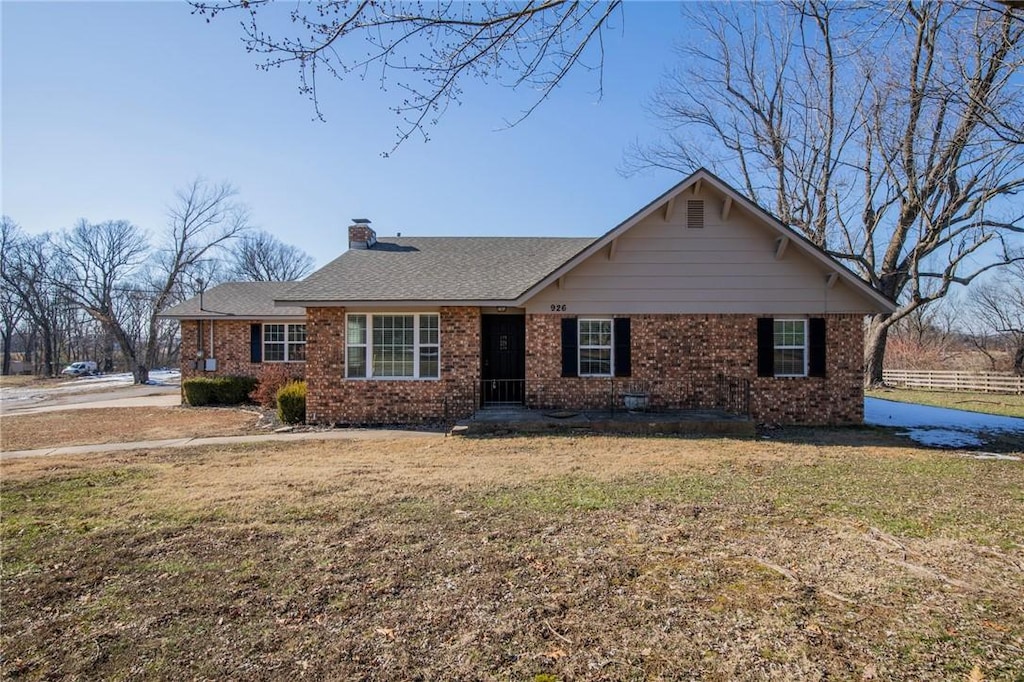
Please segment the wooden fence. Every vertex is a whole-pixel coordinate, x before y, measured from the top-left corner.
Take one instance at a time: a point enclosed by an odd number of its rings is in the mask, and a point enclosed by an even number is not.
[[[885,384],[896,387],[952,391],[962,391],[1024,395],[1024,377],[1006,373],[908,370],[883,370],[883,380]]]

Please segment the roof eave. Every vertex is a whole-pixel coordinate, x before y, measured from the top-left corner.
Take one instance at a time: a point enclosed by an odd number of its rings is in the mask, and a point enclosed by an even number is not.
[[[283,314],[278,313],[270,314],[235,313],[223,314],[199,314],[189,313],[171,314],[159,313],[156,317],[163,319],[192,320],[275,320],[304,319],[304,315],[295,313]]]
[[[299,306],[308,308],[315,307],[378,308],[425,307],[496,307],[500,306],[517,307],[514,299],[365,299],[361,300],[316,300],[286,301],[288,306]]]

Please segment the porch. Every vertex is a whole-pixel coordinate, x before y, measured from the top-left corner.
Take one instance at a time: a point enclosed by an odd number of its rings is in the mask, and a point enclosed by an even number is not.
[[[592,410],[554,410],[532,409],[520,406],[503,406],[479,408],[470,418],[457,422],[451,431],[453,435],[496,435],[506,433],[557,433],[590,432],[645,435],[662,434],[737,437],[754,437],[756,424],[749,417],[714,409],[701,409],[666,411]]]

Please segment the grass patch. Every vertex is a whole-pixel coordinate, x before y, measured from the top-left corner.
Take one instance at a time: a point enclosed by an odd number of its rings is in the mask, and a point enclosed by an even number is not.
[[[0,450],[8,451],[79,445],[195,437],[241,435],[257,432],[255,425],[258,416],[250,411],[232,408],[139,407],[135,408],[104,408],[77,410],[73,412],[57,411],[3,417],[0,432]]]
[[[895,401],[913,403],[999,415],[1024,418],[1024,396],[1006,394],[917,390],[886,388],[865,391],[866,396]]]
[[[5,677],[330,678],[547,679],[778,678],[899,679],[965,678],[976,662],[991,680],[1024,677],[1019,649],[1024,633],[1024,466],[1014,461],[979,461],[897,445],[883,433],[817,430],[803,439],[761,440],[576,437],[477,439],[426,438],[192,449],[42,460],[12,460],[1,463],[4,622],[0,674]]]

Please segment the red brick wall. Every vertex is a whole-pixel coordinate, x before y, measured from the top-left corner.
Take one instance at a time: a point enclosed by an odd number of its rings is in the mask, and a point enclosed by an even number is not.
[[[260,321],[248,320],[213,320],[213,345],[211,354],[210,341],[210,320],[202,321],[200,338],[196,337],[200,322],[195,320],[182,320],[181,325],[181,364],[182,380],[199,376],[248,376],[259,377],[265,368],[273,366],[286,366],[294,369],[296,375],[301,375],[304,371],[305,363],[298,362],[282,363],[251,363],[250,325]],[[197,350],[201,346],[203,358],[212,357],[217,360],[217,369],[211,372],[203,371],[204,362],[200,360],[198,370],[196,366]]]
[[[307,308],[307,422],[329,424],[378,424],[428,422],[466,416],[473,411],[473,390],[480,377],[480,312],[478,308],[458,307],[441,307],[440,312],[440,379],[394,380],[369,380],[345,379],[345,308]]]
[[[653,408],[678,409],[737,407],[743,379],[749,382],[750,413],[758,422],[796,424],[855,424],[863,421],[862,358],[862,315],[827,315],[827,376],[823,378],[757,378],[756,315],[631,315],[631,378],[561,378],[561,316],[533,314],[527,316],[527,404],[540,408],[605,408],[613,401],[622,406],[615,394],[631,383],[647,390]]]
[[[756,376],[756,315],[631,315],[632,375],[629,379],[561,378],[561,316],[528,314],[526,326],[527,404],[539,408],[606,408],[612,400],[621,408],[619,393],[632,382],[648,390],[653,408],[672,409],[736,406],[737,378],[748,381],[750,414],[759,422],[790,424],[855,424],[863,421],[862,360],[863,335],[861,315],[827,315],[827,376],[823,378],[760,378]],[[344,308],[311,308],[308,313],[306,378],[309,383],[307,411],[311,423],[375,424],[425,422],[465,416],[473,410],[480,369],[480,311],[474,307],[441,308],[441,378],[437,380],[345,380]],[[195,369],[198,321],[182,321],[182,379],[198,376],[238,375],[259,376],[263,368],[282,363],[250,363],[249,321],[219,320],[214,323],[213,351],[219,365],[215,373]],[[204,353],[209,354],[209,322],[203,322],[201,340]],[[304,363],[288,363],[301,372]]]

